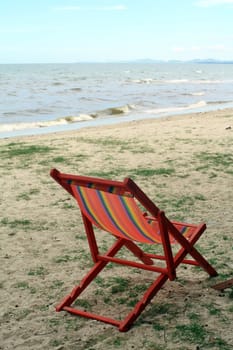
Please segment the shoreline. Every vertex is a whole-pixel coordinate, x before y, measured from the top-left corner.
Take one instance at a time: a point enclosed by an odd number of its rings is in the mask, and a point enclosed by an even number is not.
[[[217,105],[215,109],[211,106],[207,106],[196,108],[176,108],[178,110],[161,112],[156,114],[151,114],[141,113],[143,114],[132,113],[119,116],[100,117],[95,119],[90,120],[86,120],[70,123],[64,124],[60,124],[44,127],[31,128],[0,132],[0,140],[2,139],[22,137],[29,136],[36,136],[57,133],[76,131],[86,128],[98,127],[111,125],[113,126],[118,124],[138,121],[149,120],[154,120],[180,116],[187,115],[187,116],[202,113],[208,113],[220,111],[224,111],[233,110],[233,103],[229,103],[229,107]]]

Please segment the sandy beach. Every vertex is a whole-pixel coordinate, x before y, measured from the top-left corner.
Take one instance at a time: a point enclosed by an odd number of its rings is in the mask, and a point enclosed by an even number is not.
[[[52,349],[83,350],[121,349],[170,350],[174,349],[185,350],[210,349],[229,350],[233,348],[233,288],[218,292],[210,286],[233,277],[233,217],[232,213],[233,193],[233,109],[139,121],[51,134],[0,139],[0,182],[1,186],[0,209],[1,242],[0,247],[0,303],[0,350]],[[74,201],[49,176],[50,169],[55,167],[63,172],[120,180],[131,176],[159,207],[164,210],[169,218],[195,223],[206,222],[208,228],[199,241],[198,248],[220,274],[215,278],[209,278],[205,272],[195,267],[179,267],[176,281],[166,283],[129,332],[121,333],[112,326],[70,315],[64,312],[56,313],[54,308],[60,301],[84,275],[92,265],[79,212]],[[129,268],[116,267],[106,270],[101,279],[93,283],[81,300],[80,305],[90,310],[119,318],[126,314],[134,300],[142,294],[135,295],[135,285],[140,290],[153,279],[153,273],[145,272],[135,273]],[[120,292],[113,293],[112,286],[118,283],[112,276],[120,276],[128,286]],[[112,238],[100,233],[100,244],[103,249],[112,242]]]

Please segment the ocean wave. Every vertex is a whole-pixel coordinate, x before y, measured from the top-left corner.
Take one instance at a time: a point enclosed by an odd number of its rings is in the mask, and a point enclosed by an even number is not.
[[[93,118],[97,118],[109,116],[114,116],[118,115],[127,114],[135,108],[135,107],[136,106],[127,104],[127,105],[120,106],[116,107],[113,107],[98,111],[94,113],[91,113],[91,115]]]
[[[211,105],[218,105],[232,103],[233,101],[227,100],[229,101],[219,100],[217,101],[210,101],[206,104]]]
[[[215,84],[232,84],[233,82],[233,80],[215,80],[205,79],[202,79],[198,80],[190,80],[190,83],[195,84],[210,84],[208,85]]]
[[[203,91],[199,91],[201,92],[189,92],[191,93],[186,92],[181,94],[183,96],[201,96],[205,95],[205,92]]]
[[[158,81],[159,83],[164,84],[199,84],[220,84],[227,83],[230,81],[220,80],[216,80],[198,79],[172,79],[168,80],[162,80]]]
[[[15,111],[11,111],[3,112],[3,116],[8,117],[13,117],[21,115],[28,116],[37,115],[41,115],[45,114],[47,115],[53,112],[52,111],[52,110],[48,108],[36,108],[32,109],[28,109]],[[9,120],[10,122],[10,119]]]
[[[131,82],[139,84],[150,84],[156,82],[157,82],[157,80],[150,78],[145,78],[143,79],[134,79],[127,81],[130,82]]]
[[[52,85],[55,86],[59,86],[64,85],[64,83],[57,81],[59,82],[53,82]]]
[[[6,117],[10,117],[18,115],[17,114],[17,112],[3,112],[3,116]]]
[[[232,83],[233,81],[231,80],[219,80],[201,79],[159,79],[146,78],[142,79],[138,79],[126,80],[126,83],[145,84],[172,84],[170,85],[177,84],[209,84],[207,85],[214,84],[221,84]]]
[[[78,116],[68,116],[59,118],[52,121],[45,121],[26,123],[27,122],[15,123],[0,124],[0,132],[6,132],[19,130],[30,129],[40,128],[44,128],[52,126],[56,126],[70,124],[78,122],[86,121],[94,119],[93,118],[93,117],[87,114],[81,114]]]
[[[201,91],[202,92],[194,92],[189,95],[193,96],[201,96],[205,95],[205,92]]]
[[[127,114],[135,107],[132,105],[126,105],[122,106],[109,108],[89,114],[80,114],[76,116],[69,116],[61,117],[51,121],[41,121],[26,123],[28,122],[12,123],[0,123],[0,132],[7,132],[27,129],[44,128],[54,126],[64,125],[69,124],[76,123],[84,121],[89,121],[98,118],[110,116],[115,116],[120,115]]]
[[[161,83],[174,84],[181,84],[191,82],[187,79],[172,79],[168,80],[162,80],[158,81]]]
[[[136,79],[128,81],[129,82],[135,83],[138,84],[178,84],[187,83],[190,81],[186,79],[172,79],[168,80],[164,79],[159,79],[145,78],[143,79]]]
[[[75,88],[71,88],[70,91],[79,92],[83,90],[79,87],[73,87]]]
[[[204,107],[207,105],[206,101],[203,100],[193,104],[187,105],[189,106],[177,107],[172,107],[162,108],[147,110],[146,113],[153,114],[170,113],[174,113],[180,111],[182,111]]]

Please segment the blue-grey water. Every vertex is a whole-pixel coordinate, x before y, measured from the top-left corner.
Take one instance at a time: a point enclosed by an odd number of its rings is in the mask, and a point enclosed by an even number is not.
[[[0,65],[0,137],[7,137],[16,135],[72,129],[88,125],[94,125],[118,122],[120,120],[151,118],[178,113],[211,110],[233,106],[233,64],[150,63],[146,64],[140,63],[77,63],[75,64],[42,64]]]

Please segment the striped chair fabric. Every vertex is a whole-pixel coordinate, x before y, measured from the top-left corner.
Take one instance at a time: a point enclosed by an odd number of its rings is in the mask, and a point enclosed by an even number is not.
[[[119,194],[116,189],[112,188],[107,191],[100,190],[89,184],[89,187],[74,185],[72,187],[74,194],[83,213],[94,225],[117,236],[118,237],[149,244],[162,243],[160,233],[158,222],[154,219],[148,220],[143,214],[132,195],[129,193],[124,194],[124,193]],[[173,224],[188,240],[192,235],[195,228],[191,226],[186,226],[179,224]],[[171,243],[176,243],[173,237],[169,235]]]

